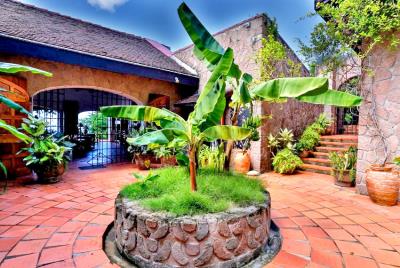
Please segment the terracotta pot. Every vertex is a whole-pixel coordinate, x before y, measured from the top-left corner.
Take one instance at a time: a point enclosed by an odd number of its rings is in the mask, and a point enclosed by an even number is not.
[[[151,166],[152,160],[155,157],[152,155],[145,154],[141,155],[136,155],[135,158],[135,162],[139,170],[149,170]]]
[[[55,183],[60,181],[62,175],[64,174],[65,170],[65,163],[60,163],[62,164],[49,166],[45,168],[43,167],[34,168],[33,170],[36,174],[38,179],[38,182],[41,183],[47,184],[48,183]]]
[[[176,161],[176,157],[174,156],[171,156],[167,157],[161,157],[161,166],[164,167],[171,166],[175,166],[177,162]]]
[[[366,178],[366,184],[369,196],[372,201],[380,205],[393,206],[397,204],[399,193],[399,176],[397,172],[393,172],[393,166],[386,165],[384,166],[375,165],[371,165],[367,171]]]
[[[343,187],[353,187],[354,185],[354,180],[350,175],[350,170],[346,170],[342,172],[342,175],[339,170],[335,169],[332,170],[332,174],[335,178],[335,185],[337,185]]]
[[[301,151],[299,155],[300,158],[306,158],[310,155],[310,151],[306,150],[302,151]]]
[[[249,156],[248,152],[244,152],[244,154],[242,151],[235,154],[234,159],[234,171],[238,173],[247,174],[245,173],[249,172],[251,163],[250,154]]]

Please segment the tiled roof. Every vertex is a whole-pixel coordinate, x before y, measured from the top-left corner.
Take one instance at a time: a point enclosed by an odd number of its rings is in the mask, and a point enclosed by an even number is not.
[[[177,73],[192,75],[191,73],[180,65],[173,59],[158,49],[146,39],[138,36],[110,29],[91,23],[63,15],[44,9],[10,0],[0,0],[0,34],[22,39],[32,42],[36,42],[57,47],[122,61],[135,64],[171,71]]]

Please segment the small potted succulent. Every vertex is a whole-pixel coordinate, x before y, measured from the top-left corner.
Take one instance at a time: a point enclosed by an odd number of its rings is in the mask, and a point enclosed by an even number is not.
[[[355,167],[356,169],[357,153],[357,149],[351,146],[347,151],[343,152],[331,152],[329,155],[329,159],[331,163],[332,171],[332,175],[335,179],[335,184],[339,186],[350,187],[354,186],[356,172]]]
[[[54,183],[59,181],[66,168],[67,163],[71,160],[71,153],[73,144],[65,142],[63,137],[59,139],[56,139],[55,134],[49,134],[46,130],[46,124],[42,119],[38,119],[29,114],[28,119],[23,119],[22,128],[32,139],[30,146],[20,150],[29,153],[23,160],[28,168],[35,172],[40,183]]]

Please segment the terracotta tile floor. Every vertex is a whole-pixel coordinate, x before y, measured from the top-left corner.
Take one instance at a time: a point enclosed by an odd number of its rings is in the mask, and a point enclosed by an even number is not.
[[[6,194],[0,195],[0,267],[24,268],[33,267],[113,267],[101,249],[102,236],[108,224],[112,222],[114,199],[121,186],[133,181],[131,174],[134,170],[131,165],[114,165],[105,169],[85,170],[71,169],[65,174],[62,182],[51,185],[30,184],[20,180],[11,184]],[[400,267],[400,206],[388,208],[375,205],[366,197],[355,194],[353,189],[345,189],[334,186],[329,176],[309,173],[301,173],[291,176],[282,176],[267,172],[262,178],[272,197],[272,216],[281,229],[284,238],[282,251],[268,267],[354,267],[358,268],[377,267]]]

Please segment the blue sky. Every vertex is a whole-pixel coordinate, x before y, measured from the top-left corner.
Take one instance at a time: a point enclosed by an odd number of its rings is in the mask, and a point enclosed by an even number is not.
[[[189,39],[180,23],[176,10],[182,0],[19,0],[21,1],[84,20],[96,23],[111,28],[131,33],[156,40],[170,47],[175,50],[189,44]],[[187,0],[186,2],[195,13],[211,32],[216,32],[240,21],[257,14],[265,12],[271,17],[276,17],[280,33],[292,48],[297,49],[295,38],[305,39],[309,34],[315,24],[322,20],[318,17],[298,21],[300,17],[304,16],[309,12],[313,11],[313,0]]]

